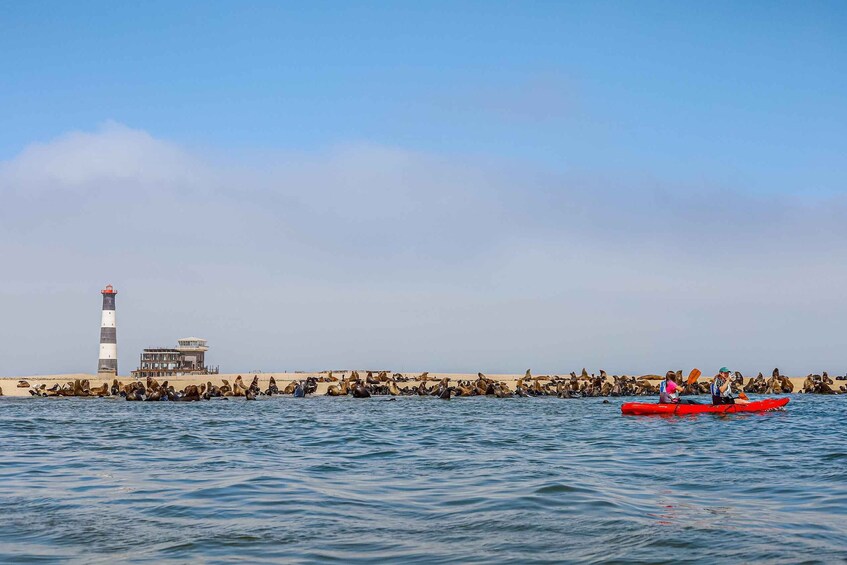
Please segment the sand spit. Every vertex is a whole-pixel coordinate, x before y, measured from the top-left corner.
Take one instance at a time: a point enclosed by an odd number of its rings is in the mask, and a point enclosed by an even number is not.
[[[327,372],[244,373],[239,373],[208,375],[188,375],[167,377],[168,383],[178,391],[189,385],[201,385],[209,382],[213,385],[220,386],[226,381],[232,384],[239,375],[248,383],[257,375],[259,379],[259,385],[262,390],[267,388],[270,378],[274,378],[281,391],[289,383],[302,381],[311,377],[318,380],[315,395],[324,395],[330,385],[335,383],[326,381]],[[15,376],[0,377],[0,386],[3,396],[12,397],[31,397],[30,389],[44,385],[49,389],[57,383],[61,386],[79,380],[88,379],[92,389],[99,387],[105,382],[111,387],[112,379],[94,374],[59,374],[53,375]],[[452,386],[460,381],[476,381],[478,376],[474,374],[448,373],[427,373],[424,380],[419,379],[423,373],[393,373],[403,377],[404,381],[399,384],[403,387],[417,387],[422,381],[431,388],[444,378],[449,379]],[[519,380],[526,376],[515,374],[485,374],[486,378],[502,383],[514,390]],[[802,391],[806,377],[787,377],[793,385],[795,394]],[[338,379],[349,378],[352,370],[335,371],[331,374]],[[118,381],[124,384],[133,382],[131,376],[118,376]],[[832,388],[836,391],[847,382],[836,380]],[[712,378],[703,376],[699,380],[700,384],[707,382]],[[653,375],[648,375],[654,384],[661,378]],[[363,377],[368,373],[366,369],[357,371]],[[548,377],[541,375],[537,377],[543,381]],[[566,374],[560,377],[570,377]]]

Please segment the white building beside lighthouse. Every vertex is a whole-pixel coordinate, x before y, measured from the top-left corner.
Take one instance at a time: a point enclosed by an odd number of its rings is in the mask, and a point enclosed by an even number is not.
[[[100,342],[100,346],[98,366],[98,375],[107,376],[117,376],[117,355],[116,332],[115,299],[117,292],[113,289],[112,285],[108,285],[101,292],[103,299],[101,322]]]

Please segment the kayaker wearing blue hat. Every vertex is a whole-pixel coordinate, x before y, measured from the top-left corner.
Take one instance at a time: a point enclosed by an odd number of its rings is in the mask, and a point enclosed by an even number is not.
[[[723,404],[747,404],[749,401],[739,398],[734,398],[732,392],[731,380],[730,375],[730,370],[726,367],[722,367],[719,372],[714,378],[710,387],[712,398],[712,403],[716,405]]]

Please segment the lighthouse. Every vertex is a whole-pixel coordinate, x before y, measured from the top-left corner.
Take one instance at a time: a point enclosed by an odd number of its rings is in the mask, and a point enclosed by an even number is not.
[[[100,338],[100,348],[98,366],[98,375],[109,376],[117,376],[117,356],[116,333],[115,300],[117,292],[113,289],[112,285],[107,285],[101,292],[103,299]]]

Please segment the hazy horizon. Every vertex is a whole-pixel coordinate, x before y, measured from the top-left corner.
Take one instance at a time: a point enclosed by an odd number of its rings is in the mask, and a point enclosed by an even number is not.
[[[195,335],[210,340],[207,362],[229,372],[379,367],[399,371],[565,374],[573,370],[643,373],[698,366],[707,374],[724,365],[746,372],[844,373],[847,255],[845,163],[845,10],[841,4],[704,7],[647,3],[640,4],[500,5],[465,3],[408,7],[316,6],[294,10],[259,2],[251,10],[117,5],[85,10],[58,4],[0,6],[3,87],[0,91],[0,256],[5,267],[0,282],[0,375],[96,372],[102,287],[116,286],[120,374],[136,368],[142,347],[174,347],[177,338]]]

